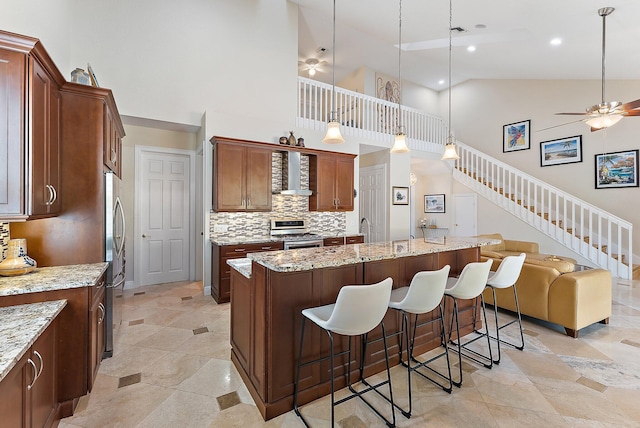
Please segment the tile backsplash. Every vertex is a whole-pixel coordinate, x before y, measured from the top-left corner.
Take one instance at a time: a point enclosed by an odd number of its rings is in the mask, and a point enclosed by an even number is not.
[[[272,212],[210,212],[210,238],[231,238],[260,236],[269,234],[271,218],[296,218],[305,219],[311,232],[324,235],[340,235],[346,233],[346,212],[309,212],[308,207],[308,196],[273,194],[272,199]],[[272,188],[275,193],[282,189],[283,164],[282,153],[274,152],[272,156]],[[309,189],[309,156],[301,155],[301,189]],[[214,232],[214,225],[229,225],[228,232]]]
[[[6,253],[8,249],[8,243],[10,236],[9,223],[4,223],[0,222],[0,243],[1,247],[0,256],[0,261],[4,260],[6,256]]]

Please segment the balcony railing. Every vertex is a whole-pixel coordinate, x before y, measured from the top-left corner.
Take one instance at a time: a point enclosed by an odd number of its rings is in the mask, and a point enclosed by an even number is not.
[[[298,77],[299,98],[297,120],[297,127],[316,130],[324,132],[332,110],[337,112],[339,120],[343,126],[342,131],[343,135],[365,138],[372,141],[381,142],[392,145],[400,117],[407,138],[407,144],[413,150],[438,153],[443,152],[447,136],[447,126],[441,118],[413,109],[403,106],[399,108],[398,104],[374,97],[336,87],[336,106],[332,108],[332,86],[321,82],[302,77]]]

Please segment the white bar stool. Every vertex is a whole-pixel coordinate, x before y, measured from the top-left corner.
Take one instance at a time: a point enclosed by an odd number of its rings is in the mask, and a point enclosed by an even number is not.
[[[353,398],[358,397],[391,427],[395,427],[395,414],[391,384],[391,380],[383,319],[387,311],[393,281],[390,277],[378,283],[370,285],[354,285],[344,286],[340,289],[335,304],[331,304],[302,310],[303,317],[302,322],[300,347],[297,364],[294,391],[294,411],[301,419],[305,426],[309,427],[308,422],[303,417],[297,404],[297,400],[299,385],[300,369],[305,366],[330,359],[331,378],[331,423],[333,428],[335,419],[334,410],[335,406]],[[367,334],[380,323],[382,327],[382,336],[384,340],[387,380],[372,386],[367,384],[367,388],[361,391],[356,391],[350,381],[351,341],[352,336],[362,335],[365,343]],[[302,354],[306,319],[310,320],[327,332],[330,342],[330,355],[302,363]],[[347,384],[352,394],[335,402],[334,373],[334,358],[348,353]],[[367,392],[373,390],[384,397],[376,388],[389,384],[392,420],[388,420],[362,396]],[[333,333],[349,337],[348,350],[334,355]],[[364,351],[360,364],[361,378],[364,368]]]
[[[424,271],[416,273],[412,279],[410,285],[395,289],[391,293],[389,307],[402,312],[402,330],[396,334],[403,334],[406,342],[407,356],[407,363],[402,360],[403,347],[401,339],[399,352],[401,363],[407,367],[409,403],[408,411],[395,404],[405,417],[411,417],[412,408],[411,373],[414,372],[437,385],[450,394],[452,387],[451,371],[447,343],[444,330],[443,308],[441,304],[451,266],[447,265],[436,271]],[[444,352],[424,362],[419,361],[413,356],[414,344],[417,328],[440,321],[441,340]],[[448,376],[444,375],[435,369],[426,365],[443,356],[446,357]],[[438,307],[438,317],[418,323],[418,315],[428,313],[434,310]],[[423,367],[448,382],[446,385],[417,370]],[[415,315],[412,335],[409,334],[409,315]],[[412,361],[418,364],[412,365]]]
[[[485,331],[487,326],[487,322],[484,298],[483,299],[482,293],[485,288],[493,259],[489,259],[485,262],[473,262],[466,265],[458,278],[448,278],[447,283],[447,287],[444,292],[446,305],[446,296],[450,297],[453,301],[453,311],[449,333],[449,338],[451,338],[454,319],[456,324],[457,341],[449,340],[449,342],[457,348],[459,368],[459,382],[452,380],[453,384],[459,388],[462,384],[462,353],[465,352],[465,357],[485,366],[487,368],[492,368],[493,361],[489,335],[484,334],[463,343],[460,336],[458,299],[474,299],[474,305],[464,310],[474,310],[474,332],[477,309],[477,299],[480,298],[484,320]],[[486,335],[489,354],[488,357],[468,348],[469,345]],[[479,357],[489,362],[484,362],[476,357]]]
[[[515,284],[520,275],[526,255],[524,252],[517,256],[508,256],[503,259],[497,270],[490,275],[486,285],[490,288],[492,292],[495,319],[496,337],[491,336],[497,343],[498,356],[497,360],[493,360],[493,363],[499,364],[501,356],[500,342],[511,346],[519,350],[524,350],[524,340],[521,317]],[[500,326],[498,319],[498,314],[496,293],[496,289],[504,289],[512,287],[514,296],[517,318]],[[520,338],[521,340],[519,345],[500,339],[500,330],[518,321],[520,332]]]

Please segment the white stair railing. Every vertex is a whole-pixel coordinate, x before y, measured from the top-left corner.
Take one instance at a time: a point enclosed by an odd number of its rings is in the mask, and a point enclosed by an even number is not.
[[[632,279],[632,243],[633,225],[628,222],[516,169],[462,143],[457,143],[460,159],[456,161],[453,173],[454,178],[472,189],[490,201],[526,222],[535,228],[598,266],[611,271],[614,276],[626,279]]]
[[[611,271],[614,276],[632,279],[632,224],[459,142],[458,149],[461,158],[455,163],[453,177],[505,210],[527,222],[535,228],[596,265]],[[409,108],[378,98],[336,87],[336,108],[344,136],[359,137],[391,146],[397,126],[400,113],[407,137],[407,144],[411,150],[441,154],[444,150],[448,133],[447,126],[441,118]],[[299,99],[296,125],[300,128],[310,129],[324,132],[332,110],[332,85],[298,76],[298,87]]]
[[[374,97],[336,87],[336,109],[340,121],[343,126],[341,130],[344,135],[365,138],[372,141],[383,142],[390,145],[397,130],[398,114],[402,115],[402,121],[407,137],[407,143],[410,149],[428,152],[443,153],[448,131],[444,122],[441,118],[413,109],[403,106],[398,110],[398,104]],[[331,113],[332,85],[327,84],[303,77],[298,77],[299,100],[296,125],[301,128],[310,129],[324,132]]]

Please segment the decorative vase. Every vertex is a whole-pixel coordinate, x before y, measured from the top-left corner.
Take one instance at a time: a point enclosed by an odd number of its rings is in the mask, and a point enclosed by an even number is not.
[[[289,145],[294,146],[296,145],[296,139],[294,135],[293,136],[293,131],[290,131],[290,136],[288,138]]]
[[[301,137],[299,138],[298,138],[297,142],[297,146],[301,147],[305,147],[304,140],[305,139]]]
[[[279,143],[282,144],[286,144],[284,145],[288,144],[288,138],[285,136],[283,136],[279,138]]]
[[[27,255],[26,239],[10,239],[8,243],[7,258],[0,263],[0,276],[13,276],[22,275],[31,272],[36,269],[37,265],[36,261]]]

